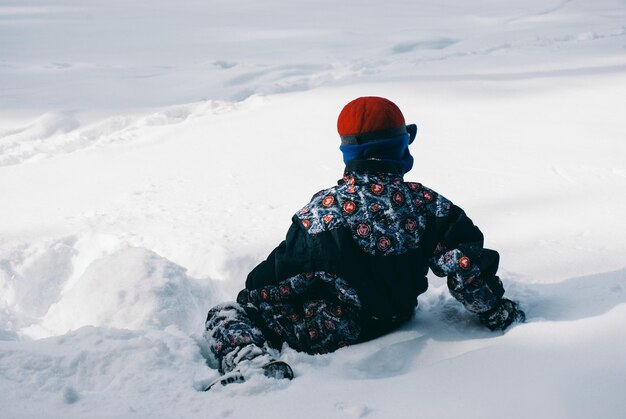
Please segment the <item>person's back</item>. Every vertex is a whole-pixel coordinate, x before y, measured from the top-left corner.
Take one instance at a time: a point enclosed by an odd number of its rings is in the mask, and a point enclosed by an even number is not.
[[[295,214],[285,240],[248,275],[245,288],[234,303],[222,304],[208,312],[206,335],[217,367],[224,373],[233,371],[243,380],[242,365],[253,364],[269,376],[291,378],[294,374],[285,363],[273,361],[267,354],[267,346],[279,347],[285,342],[297,350],[312,353],[331,352],[340,347],[365,341],[389,332],[413,315],[419,294],[425,292],[428,286],[426,277],[429,267],[437,276],[447,276],[450,293],[489,328],[503,330],[515,321],[524,321],[524,314],[512,301],[502,298],[504,290],[497,274],[499,257],[497,252],[483,248],[483,235],[461,209],[434,191],[416,182],[405,182],[403,176],[414,164],[408,149],[418,131],[415,125],[405,125],[404,117],[395,104],[383,98],[365,97],[350,102],[340,113],[338,125],[346,169],[338,185],[315,194],[310,202]]]

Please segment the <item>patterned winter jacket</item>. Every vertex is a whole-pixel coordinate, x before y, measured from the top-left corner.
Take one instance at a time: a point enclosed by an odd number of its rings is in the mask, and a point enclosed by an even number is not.
[[[394,165],[374,160],[355,160],[348,163],[342,180],[334,187],[318,192],[307,205],[295,214],[285,240],[247,276],[246,288],[255,301],[286,301],[293,298],[336,298],[343,301],[350,301],[361,310],[363,329],[369,333],[364,339],[382,334],[411,317],[417,304],[417,296],[426,291],[428,285],[426,276],[429,268],[438,276],[447,276],[449,289],[470,311],[481,313],[491,308],[502,295],[501,284],[496,275],[499,258],[498,252],[483,248],[483,235],[461,209],[439,194],[418,183],[404,181]],[[320,286],[307,288],[302,286],[306,278],[321,277]],[[455,289],[473,287],[482,295],[471,296],[471,292],[455,293]]]

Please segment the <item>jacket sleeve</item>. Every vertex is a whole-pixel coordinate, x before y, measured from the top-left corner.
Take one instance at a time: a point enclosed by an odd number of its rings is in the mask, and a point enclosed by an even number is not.
[[[269,285],[276,285],[283,280],[295,275],[311,270],[310,254],[308,241],[306,235],[307,235],[298,219],[295,216],[285,238],[269,255],[266,260],[257,265],[249,274],[246,281],[246,289],[251,290],[260,288]]]
[[[448,286],[452,295],[458,300],[470,311],[476,313],[484,313],[494,308],[498,303],[504,292],[502,284],[496,275],[499,262],[499,256],[498,252],[483,247],[483,235],[461,208],[453,205],[446,216],[437,218],[436,223],[437,237],[438,241],[433,255],[429,261],[431,270],[438,276],[448,276]]]

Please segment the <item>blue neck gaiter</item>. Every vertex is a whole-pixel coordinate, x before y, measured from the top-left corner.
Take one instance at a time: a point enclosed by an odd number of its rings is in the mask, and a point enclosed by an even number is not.
[[[344,164],[355,159],[373,159],[387,161],[395,164],[401,171],[404,174],[411,170],[414,160],[409,151],[408,147],[410,138],[409,134],[404,134],[395,137],[373,141],[361,144],[349,145],[341,145],[340,148],[343,154]]]

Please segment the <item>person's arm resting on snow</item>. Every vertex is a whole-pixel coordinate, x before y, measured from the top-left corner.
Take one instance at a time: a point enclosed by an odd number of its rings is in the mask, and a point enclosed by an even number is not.
[[[501,282],[496,274],[499,262],[499,256],[498,252],[483,247],[483,235],[461,208],[453,205],[447,215],[437,219],[439,238],[433,257],[429,260],[431,269],[435,275],[448,278],[447,284],[452,295],[465,306],[467,310],[478,315],[482,323],[492,330],[503,330],[514,321],[524,320],[524,313],[510,300],[503,298],[504,290]]]

